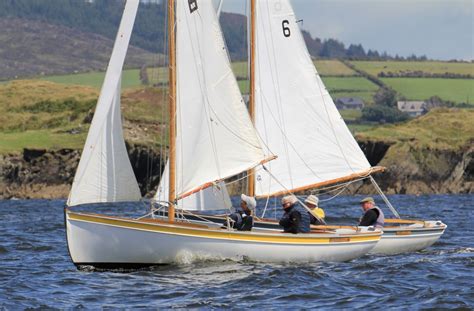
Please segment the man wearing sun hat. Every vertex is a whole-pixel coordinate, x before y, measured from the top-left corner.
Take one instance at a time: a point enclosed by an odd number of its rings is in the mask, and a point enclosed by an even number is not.
[[[384,215],[382,211],[379,207],[375,206],[375,200],[371,197],[367,197],[359,202],[364,212],[364,214],[360,221],[359,226],[374,226],[380,228],[384,227]]]
[[[228,216],[228,217],[231,222],[231,227],[240,231],[251,231],[253,226],[253,222],[252,211],[254,211],[256,207],[256,201],[254,197],[251,197],[241,193],[241,198],[240,209],[233,213]],[[223,225],[227,225],[227,222]]]
[[[307,210],[298,204],[298,200],[296,196],[292,195],[289,195],[282,198],[282,206],[284,210],[284,214],[280,220],[279,224],[284,228],[284,233],[295,233],[293,234],[302,233],[310,233],[310,216]]]
[[[318,207],[319,200],[317,196],[313,195],[309,195],[306,199],[305,201],[305,205],[309,208],[310,212],[310,220],[311,224],[316,225],[321,225],[325,224],[324,220],[325,216],[325,213],[323,209]]]

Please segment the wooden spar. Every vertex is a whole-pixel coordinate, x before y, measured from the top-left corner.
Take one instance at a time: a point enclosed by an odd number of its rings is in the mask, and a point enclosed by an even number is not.
[[[169,194],[168,198],[169,201],[168,218],[170,222],[174,222],[175,214],[175,210],[174,203],[176,199],[176,188],[175,190],[176,182],[176,61],[175,38],[175,19],[174,0],[168,0],[168,36],[169,58],[169,134]]]
[[[377,166],[376,167],[372,167],[368,170],[342,177],[330,180],[319,182],[312,184],[292,189],[284,190],[279,191],[271,194],[257,196],[257,198],[266,198],[270,196],[278,196],[287,194],[300,192],[306,190],[321,187],[349,181],[359,178],[368,176],[375,173],[382,172],[386,169],[385,167]]]
[[[255,124],[255,61],[254,63],[255,57],[255,10],[256,0],[250,0],[250,34],[248,31],[248,35],[250,35],[250,53],[249,57],[250,65],[250,82],[249,105],[248,110],[252,123]],[[254,169],[247,170],[247,184],[248,188],[247,191],[247,195],[254,197],[255,193],[255,178]]]
[[[202,185],[192,190],[187,192],[180,195],[175,199],[180,200],[193,194],[212,186],[229,177],[232,177],[230,176],[226,177],[225,177],[220,180],[217,180],[213,182],[209,182]],[[256,166],[258,165],[262,165],[268,162],[277,158],[277,156],[271,156],[259,162]]]

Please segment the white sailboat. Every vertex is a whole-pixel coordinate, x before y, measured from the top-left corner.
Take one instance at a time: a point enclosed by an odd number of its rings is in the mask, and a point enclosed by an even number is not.
[[[255,125],[267,153],[271,152],[278,155],[277,159],[268,163],[265,170],[260,170],[250,175],[249,182],[254,186],[249,189],[250,194],[262,198],[281,195],[358,179],[369,178],[390,209],[397,218],[387,219],[382,238],[371,253],[395,254],[420,250],[430,246],[437,241],[444,232],[447,226],[440,221],[426,221],[401,219],[396,211],[370,175],[385,169],[371,166],[343,120],[315,68],[307,49],[289,0],[262,0],[256,2],[256,36],[251,55],[255,64],[250,77],[254,76],[254,85],[251,89],[250,113],[255,118]],[[278,225],[270,220],[255,223],[258,228],[277,228]],[[226,197],[225,193],[213,195],[217,197]],[[217,218],[207,217],[217,222]],[[321,229],[330,227],[316,226]]]
[[[224,179],[263,164],[273,159],[273,155],[264,151],[247,112],[231,69],[221,31],[212,1],[170,1],[168,5],[170,61],[170,146],[168,195],[169,205],[168,219],[164,220],[151,217],[130,218],[74,211],[75,205],[108,202],[139,201],[141,196],[126,153],[120,118],[120,77],[138,6],[139,0],[127,0],[102,90],[65,211],[66,234],[70,256],[76,266],[89,265],[100,267],[135,267],[174,262],[182,256],[194,256],[208,258],[248,259],[269,262],[343,261],[359,257],[371,250],[380,239],[381,231],[370,228],[340,228],[296,235],[264,230],[240,232],[214,224],[192,224],[179,217],[175,218],[176,201],[219,183]]]
[[[384,169],[371,166],[343,120],[316,70],[309,54],[298,26],[298,22],[289,0],[266,0],[257,2],[257,37],[255,58],[256,64],[256,93],[255,97],[256,127],[268,149],[279,155],[278,159],[267,164],[268,171],[257,172],[255,186],[257,196],[262,197],[278,195],[288,191],[295,192],[369,176]],[[447,226],[440,221],[417,221],[394,219],[387,219],[382,239],[372,251],[373,253],[392,254],[421,250],[433,244],[443,233]],[[381,195],[398,219],[398,215],[381,191]],[[376,190],[380,190],[371,176]]]

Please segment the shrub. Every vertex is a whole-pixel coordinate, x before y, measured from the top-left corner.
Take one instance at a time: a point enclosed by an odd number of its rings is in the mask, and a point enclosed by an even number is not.
[[[392,123],[405,121],[409,119],[409,114],[399,111],[397,108],[385,106],[379,106],[374,106],[366,107],[362,109],[362,114],[361,119],[365,121],[379,122],[384,123]]]

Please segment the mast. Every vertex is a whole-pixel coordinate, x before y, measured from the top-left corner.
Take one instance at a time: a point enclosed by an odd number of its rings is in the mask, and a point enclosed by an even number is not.
[[[174,0],[168,0],[168,31],[169,61],[169,189],[168,202],[169,200],[168,218],[170,222],[174,222],[175,214],[175,210],[174,203],[176,199],[176,120],[176,61],[175,38],[175,13]]]
[[[250,63],[250,80],[249,101],[249,105],[248,109],[251,120],[254,125],[255,123],[255,61],[254,63],[255,57],[255,12],[256,0],[251,0],[250,3],[250,53],[249,57]],[[255,194],[255,178],[254,169],[252,169],[247,171],[248,180],[247,178],[248,185],[247,194],[253,197]]]

